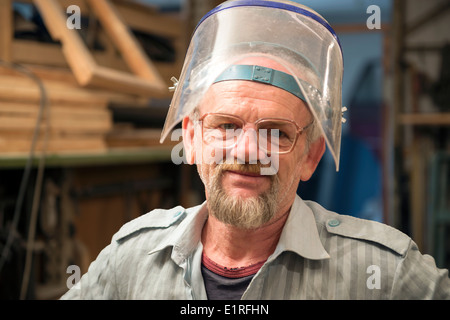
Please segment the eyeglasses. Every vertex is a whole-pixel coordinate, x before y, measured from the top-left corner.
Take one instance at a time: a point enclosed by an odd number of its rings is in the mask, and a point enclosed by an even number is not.
[[[205,144],[218,149],[226,149],[231,148],[237,145],[244,135],[244,131],[251,135],[257,140],[259,149],[269,154],[285,154],[292,151],[300,134],[312,125],[313,121],[304,127],[300,127],[295,121],[287,119],[275,118],[262,118],[253,123],[256,129],[244,129],[246,122],[238,116],[222,113],[205,113],[199,120],[202,127],[202,138]]]

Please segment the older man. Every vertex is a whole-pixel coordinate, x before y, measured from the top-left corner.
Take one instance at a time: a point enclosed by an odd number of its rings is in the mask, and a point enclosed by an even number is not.
[[[103,250],[77,285],[64,295],[63,299],[81,298],[88,299],[408,299],[450,299],[450,282],[447,271],[436,268],[432,258],[421,254],[412,240],[401,232],[383,224],[362,220],[328,211],[316,203],[300,199],[296,193],[299,182],[309,180],[328,145],[338,167],[341,117],[342,54],[337,36],[325,20],[312,10],[288,1],[235,0],[226,2],[206,15],[195,31],[162,134],[163,140],[177,123],[182,122],[185,157],[188,162],[196,165],[205,187],[206,203],[192,208],[177,207],[170,210],[155,210],[124,225],[114,236],[110,245]]]

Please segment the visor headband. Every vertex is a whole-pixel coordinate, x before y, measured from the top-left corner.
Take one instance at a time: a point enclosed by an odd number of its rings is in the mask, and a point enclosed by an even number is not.
[[[306,100],[301,91],[294,77],[286,73],[269,68],[256,65],[233,65],[228,68],[217,77],[214,83],[231,80],[245,80],[268,84],[282,89],[298,97],[306,103]]]

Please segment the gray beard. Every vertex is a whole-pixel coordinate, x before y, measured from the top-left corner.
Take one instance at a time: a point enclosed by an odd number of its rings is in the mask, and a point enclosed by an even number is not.
[[[209,213],[221,222],[243,229],[257,229],[270,221],[276,215],[279,183],[278,176],[276,175],[271,176],[271,185],[270,189],[257,197],[243,198],[236,196],[230,196],[223,189],[221,179],[222,181],[223,170],[219,164],[215,169],[210,181],[206,186],[208,191],[208,201],[207,201]]]

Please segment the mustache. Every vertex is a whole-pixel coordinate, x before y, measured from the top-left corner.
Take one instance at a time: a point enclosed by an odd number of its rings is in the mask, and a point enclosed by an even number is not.
[[[270,163],[269,165],[261,164],[258,160],[256,164],[246,163],[238,163],[235,159],[234,163],[230,163],[226,162],[218,164],[218,168],[221,172],[228,171],[235,171],[245,173],[260,174],[261,172],[261,168],[265,168],[270,167]]]

